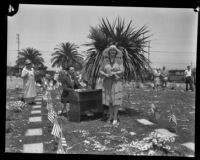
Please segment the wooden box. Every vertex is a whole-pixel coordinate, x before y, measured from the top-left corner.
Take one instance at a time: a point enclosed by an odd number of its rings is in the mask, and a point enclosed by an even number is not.
[[[75,91],[70,94],[69,102],[70,102],[69,120],[69,121],[76,122],[80,122],[81,120],[81,116],[85,114],[87,112],[85,111],[90,111],[93,113],[102,113],[103,115],[102,97],[102,91],[101,89],[98,89],[94,90],[89,90]]]

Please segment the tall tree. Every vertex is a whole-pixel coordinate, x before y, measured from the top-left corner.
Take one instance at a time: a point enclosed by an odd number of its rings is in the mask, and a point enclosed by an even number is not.
[[[91,47],[87,51],[87,56],[85,65],[83,69],[83,76],[91,85],[95,86],[96,81],[99,76],[99,69],[103,61],[102,53],[104,49],[108,47],[109,45],[114,44],[122,51],[123,55],[123,64],[125,68],[125,72],[124,77],[125,80],[129,81],[133,79],[137,79],[144,80],[144,75],[148,73],[152,70],[150,66],[150,62],[145,56],[146,51],[143,49],[147,46],[148,42],[148,38],[151,36],[146,36],[149,31],[145,25],[139,29],[135,29],[132,25],[132,20],[126,26],[124,19],[120,19],[119,17],[114,20],[113,24],[107,19],[102,18],[99,25],[95,27],[90,27],[90,32],[88,38],[91,39],[91,42],[84,45]]]
[[[44,64],[44,60],[41,56],[43,55],[36,49],[32,48],[26,48],[19,52],[19,57],[16,62],[17,66],[24,66],[25,61],[28,59],[32,62],[33,65],[34,63],[34,66],[44,65],[43,62]]]
[[[65,67],[67,68],[71,66],[76,67],[74,68],[78,69],[82,68],[82,59],[83,61],[82,55],[78,53],[77,48],[78,50],[78,46],[69,42],[65,43],[61,43],[58,47],[54,49],[55,51],[56,52],[52,53],[53,58],[51,59],[52,65],[52,67],[56,67],[54,66],[61,67]]]

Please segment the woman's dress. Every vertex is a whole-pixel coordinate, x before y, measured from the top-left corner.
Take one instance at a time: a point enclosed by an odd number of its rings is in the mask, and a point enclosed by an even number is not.
[[[116,76],[118,77],[113,76],[111,77],[105,77],[103,80],[103,85],[102,89],[103,95],[103,104],[109,106],[111,102],[112,105],[122,105],[122,101],[123,93],[122,95],[123,90],[122,83],[122,76]],[[114,63],[112,67],[110,64],[105,65],[102,69],[103,72],[109,74],[112,72],[124,71],[123,65],[119,65],[118,63]]]
[[[31,70],[29,70],[25,68],[22,70],[22,74],[21,76],[23,77],[24,83],[24,97],[26,101],[33,101],[33,100],[36,96],[37,95],[36,90],[36,86],[35,82],[34,71],[32,67]]]

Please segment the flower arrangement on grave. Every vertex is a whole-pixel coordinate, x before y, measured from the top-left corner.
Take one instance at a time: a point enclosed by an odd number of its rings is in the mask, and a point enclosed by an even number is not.
[[[7,103],[6,108],[8,110],[12,110],[16,112],[21,112],[24,107],[28,105],[27,104],[21,101],[11,101]]]
[[[123,151],[129,154],[130,155],[162,155],[166,154],[173,153],[173,151],[171,145],[173,142],[174,144],[175,138],[173,137],[171,137],[163,135],[155,131],[153,132],[151,132],[148,137],[146,137],[139,141],[132,141],[132,142],[128,144],[123,144],[118,146],[121,148],[116,151]]]

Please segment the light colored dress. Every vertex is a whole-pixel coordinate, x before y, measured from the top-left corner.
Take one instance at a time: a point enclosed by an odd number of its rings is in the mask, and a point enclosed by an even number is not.
[[[31,70],[28,70],[25,66],[22,71],[21,77],[23,78],[24,82],[24,97],[27,102],[32,101],[33,101],[37,94],[36,91],[36,87],[34,75],[34,71],[32,67]]]
[[[154,71],[154,85],[158,85],[156,86],[160,85],[160,79],[161,73],[157,71]]]
[[[108,106],[109,106],[111,102],[113,105],[117,105],[121,106],[122,104],[123,91],[122,80],[122,76],[118,75],[120,76],[104,77],[103,80],[102,90],[103,96],[103,104],[107,105]],[[118,63],[114,63],[112,67],[110,64],[106,64],[102,69],[102,71],[108,74],[112,72],[124,71],[124,69],[123,65],[119,65]]]

